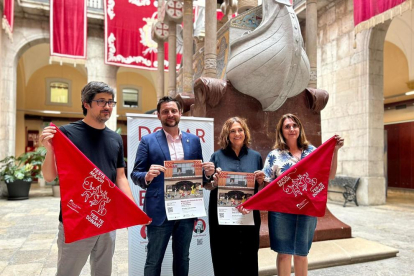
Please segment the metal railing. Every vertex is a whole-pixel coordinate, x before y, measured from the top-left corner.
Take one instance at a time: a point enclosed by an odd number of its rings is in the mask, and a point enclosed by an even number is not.
[[[98,10],[103,10],[103,0],[87,0],[87,7],[90,8]]]
[[[49,10],[49,0],[18,0],[19,5],[26,8],[31,8],[38,9]],[[98,14],[103,14],[104,6],[104,0],[87,0],[87,6],[88,12],[91,11]]]

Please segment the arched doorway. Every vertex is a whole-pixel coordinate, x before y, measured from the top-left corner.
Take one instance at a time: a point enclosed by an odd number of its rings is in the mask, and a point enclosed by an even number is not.
[[[48,43],[39,43],[29,48],[22,54],[17,63],[16,84],[16,144],[15,149],[16,155],[20,155],[21,153],[34,150],[38,145],[38,137],[44,127],[53,121],[57,125],[65,124],[83,118],[80,100],[80,93],[83,87],[87,82],[87,72],[84,65],[79,65],[75,66],[68,64],[49,63],[49,59],[50,47]]]
[[[385,169],[388,187],[395,189],[409,189],[414,190],[414,29],[414,10],[404,12],[401,16],[395,17],[392,21],[386,35],[384,43],[384,127],[386,140]]]

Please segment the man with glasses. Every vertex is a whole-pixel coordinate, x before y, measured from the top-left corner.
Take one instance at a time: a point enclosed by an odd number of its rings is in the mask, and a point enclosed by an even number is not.
[[[88,159],[92,162],[114,183],[130,198],[134,201],[124,169],[125,165],[123,151],[123,144],[121,136],[104,125],[108,121],[116,104],[114,100],[114,90],[104,82],[88,82],[81,92],[81,100],[84,119],[60,127],[60,129]],[[112,269],[112,259],[115,248],[115,231],[88,238],[67,244],[64,239],[64,231],[62,221],[62,212],[60,211],[59,219],[58,248],[58,259],[57,276],[74,276],[79,275],[90,254],[91,275],[111,275]],[[57,177],[57,170],[52,140],[56,132],[55,127],[49,126],[43,130],[39,140],[47,150],[46,156],[42,168],[43,175],[46,181],[51,182]]]
[[[197,136],[180,130],[178,125],[182,114],[180,102],[170,97],[164,97],[159,100],[157,106],[158,118],[162,125],[162,129],[154,133],[143,136],[140,142],[136,157],[134,168],[131,177],[135,184],[146,190],[144,205],[144,210],[148,216],[152,218],[152,223],[147,226],[148,239],[147,252],[147,257],[144,270],[144,276],[159,276],[161,272],[161,268],[167,246],[172,236],[173,266],[173,276],[187,276],[189,271],[189,250],[193,232],[195,218],[169,221],[166,216],[164,190],[164,173],[166,169],[164,166],[164,161],[195,160],[202,160],[202,150],[200,140]],[[209,177],[216,171],[213,162],[202,163],[205,176]],[[133,275],[142,275],[140,271]]]

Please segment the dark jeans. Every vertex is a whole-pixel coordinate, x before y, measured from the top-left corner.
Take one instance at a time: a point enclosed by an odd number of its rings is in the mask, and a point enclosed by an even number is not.
[[[189,219],[170,221],[166,219],[162,225],[158,226],[154,226],[148,225],[147,228],[148,241],[147,250],[148,248],[144,272],[144,276],[158,276],[161,272],[161,268],[167,246],[171,236],[172,236],[173,266],[173,276],[188,276],[189,270],[189,250],[193,232],[194,224],[194,219]]]

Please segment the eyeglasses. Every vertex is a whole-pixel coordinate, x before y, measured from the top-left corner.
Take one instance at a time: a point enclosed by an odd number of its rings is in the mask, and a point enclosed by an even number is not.
[[[115,101],[109,100],[111,101],[106,101],[102,99],[98,100],[91,100],[97,102],[97,105],[100,107],[104,107],[108,104],[109,107],[115,107],[117,102]]]

